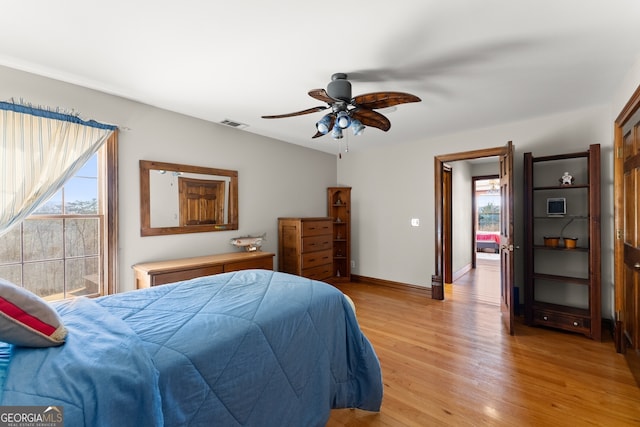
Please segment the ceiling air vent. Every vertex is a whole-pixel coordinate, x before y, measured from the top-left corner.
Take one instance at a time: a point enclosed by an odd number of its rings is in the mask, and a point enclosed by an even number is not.
[[[220,122],[220,123],[226,126],[232,127],[238,129],[243,129],[249,126],[246,124],[231,120],[227,119],[225,119]]]

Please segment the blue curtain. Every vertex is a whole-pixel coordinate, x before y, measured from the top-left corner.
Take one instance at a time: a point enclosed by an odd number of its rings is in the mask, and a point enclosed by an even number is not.
[[[115,130],[117,126],[82,120],[78,116],[16,103],[0,102],[0,235],[7,231],[14,225],[19,223],[55,194],[88,160],[96,152]]]

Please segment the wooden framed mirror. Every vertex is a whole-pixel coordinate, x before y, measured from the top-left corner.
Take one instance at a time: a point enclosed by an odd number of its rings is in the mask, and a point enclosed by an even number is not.
[[[238,230],[238,171],[144,160],[140,160],[140,188],[141,236],[150,236],[202,232]]]

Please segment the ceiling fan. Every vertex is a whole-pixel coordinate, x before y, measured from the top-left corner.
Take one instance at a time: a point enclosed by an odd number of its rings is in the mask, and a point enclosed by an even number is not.
[[[347,73],[334,73],[326,89],[312,89],[307,93],[312,97],[329,105],[319,106],[287,114],[261,116],[262,118],[269,119],[292,117],[322,111],[330,108],[331,112],[322,117],[316,124],[317,133],[311,138],[316,138],[330,133],[335,140],[343,137],[342,130],[352,127],[354,135],[360,135],[367,125],[386,131],[390,129],[391,123],[385,116],[374,110],[412,102],[421,102],[420,98],[411,94],[400,92],[374,92],[356,96],[352,98],[351,91],[351,84],[347,79]]]

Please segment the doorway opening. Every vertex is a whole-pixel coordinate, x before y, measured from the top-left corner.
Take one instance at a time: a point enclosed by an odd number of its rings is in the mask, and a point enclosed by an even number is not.
[[[499,174],[490,175],[473,175],[471,189],[471,209],[472,247],[470,263],[470,268],[464,268],[464,274],[455,277],[452,283],[452,292],[456,295],[463,294],[470,299],[496,305],[500,305],[500,217],[501,203]],[[472,173],[474,167],[481,167],[486,170],[488,166],[495,165],[496,171],[498,167],[498,159],[492,159],[491,163],[483,163],[479,166],[474,166],[472,161]]]
[[[432,299],[445,299],[445,285],[447,277],[450,273],[448,265],[450,254],[468,250],[467,254],[472,257],[471,251],[475,251],[471,232],[461,233],[453,217],[464,210],[456,208],[453,195],[458,193],[456,178],[453,175],[446,179],[449,174],[447,170],[452,162],[461,161],[467,161],[492,157],[498,159],[498,171],[500,194],[500,220],[499,224],[500,238],[499,254],[500,258],[499,269],[499,280],[495,280],[500,285],[500,308],[502,320],[509,334],[513,335],[514,301],[513,296],[513,252],[514,248],[513,241],[513,145],[510,140],[505,146],[437,156],[434,159],[434,211],[436,231],[435,236],[435,272],[432,276]],[[460,246],[454,243],[454,239],[461,234],[466,234],[468,242]]]
[[[461,298],[472,301],[484,302],[494,305],[500,305],[500,208],[501,204],[499,175],[497,174],[499,165],[497,157],[474,161],[454,162],[453,168],[459,168],[464,180],[467,175],[471,175],[469,182],[461,182],[457,180],[460,185],[470,186],[470,191],[457,191],[453,203],[456,204],[456,197],[464,199],[468,197],[470,209],[466,212],[457,212],[458,221],[465,221],[469,223],[470,235],[467,239],[453,238],[454,244],[458,248],[453,253],[456,259],[453,263],[458,270],[453,273],[451,282],[445,282],[450,284],[450,292],[456,299]],[[453,228],[454,235],[458,229],[464,232],[464,228],[458,225]],[[495,169],[496,174],[485,174]],[[470,250],[465,249],[464,245],[471,245]],[[458,205],[467,206],[462,202],[458,201]],[[481,171],[482,175],[477,175],[477,170]]]

